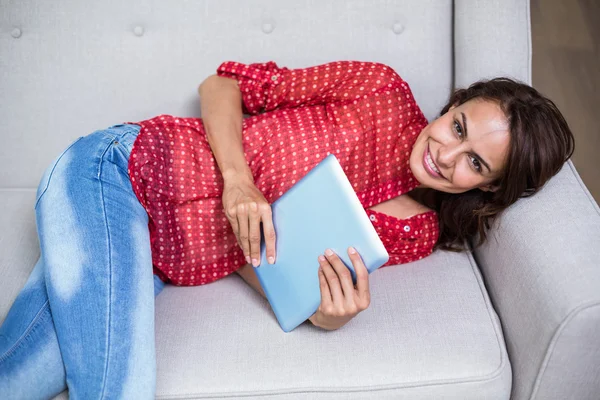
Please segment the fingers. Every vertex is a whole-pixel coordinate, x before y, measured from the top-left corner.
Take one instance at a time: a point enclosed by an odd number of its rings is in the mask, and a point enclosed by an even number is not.
[[[243,248],[242,244],[239,238],[239,230],[240,230],[238,221],[237,220],[237,209],[236,207],[232,207],[229,211],[229,215],[227,215],[231,225],[237,241],[240,248]]]
[[[249,222],[249,232],[250,254],[251,259],[253,266],[257,267],[260,263],[260,241],[261,237],[260,232],[260,217],[257,204],[254,202],[250,203]]]
[[[348,253],[352,261],[357,278],[357,294],[360,302],[359,307],[366,309],[370,304],[369,274],[367,269],[363,261],[358,252],[354,248],[350,247],[348,250]]]
[[[237,204],[237,213],[236,215],[239,228],[239,232],[238,236],[245,256],[247,260],[250,258],[249,228],[248,219],[248,212],[245,204]]]
[[[331,265],[335,271],[340,281],[342,290],[344,295],[349,302],[353,301],[354,287],[351,274],[347,267],[345,266],[343,262],[331,249],[326,249],[325,255],[329,261]]]
[[[336,308],[342,308],[344,304],[344,293],[342,292],[341,281],[336,272],[330,264],[330,261],[322,255],[319,255],[319,261],[323,273],[329,285],[332,301]]]
[[[329,283],[327,281],[323,272],[322,268],[320,268],[318,273],[321,292],[321,302],[320,307],[324,309],[328,309],[332,308],[333,302],[331,292],[329,287]]]
[[[248,263],[252,263],[256,267],[260,265],[261,253],[261,238],[260,225],[262,221],[265,236],[266,248],[266,255],[269,262],[274,264],[276,257],[275,246],[276,242],[274,224],[273,226],[271,206],[267,203],[248,202],[250,203],[240,203],[230,209],[228,216],[239,244],[242,249]],[[272,256],[272,262],[268,259]]]
[[[272,219],[272,213],[271,208],[269,204],[261,204],[260,217],[262,221],[263,228],[263,232],[265,237],[266,247],[266,254],[268,262],[272,264],[276,261],[276,238],[275,231]]]
[[[333,252],[328,249],[325,254],[326,259],[320,256],[319,261],[325,277],[329,285],[333,303],[337,309],[343,308],[351,312],[364,310],[370,305],[370,294],[368,284],[368,272],[360,256],[357,252],[351,253],[349,248],[348,253],[352,262],[357,275],[357,290],[355,290],[351,274],[340,258]],[[353,310],[356,306],[359,310]]]

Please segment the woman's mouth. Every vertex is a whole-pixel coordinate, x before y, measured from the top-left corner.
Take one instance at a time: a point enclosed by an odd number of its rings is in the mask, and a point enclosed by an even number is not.
[[[423,157],[423,163],[424,167],[431,176],[435,178],[445,179],[439,170],[439,169],[435,164],[432,159],[429,150],[429,146],[427,146],[424,152]]]

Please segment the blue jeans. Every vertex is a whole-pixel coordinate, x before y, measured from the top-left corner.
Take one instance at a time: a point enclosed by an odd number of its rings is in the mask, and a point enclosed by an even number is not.
[[[49,399],[68,388],[70,399],[155,399],[156,372],[154,314],[155,298],[166,285],[153,273],[147,213],[134,194],[127,171],[129,154],[140,129],[137,125],[120,124],[79,138],[54,160],[44,173],[36,194],[35,212],[41,255],[25,285],[16,298],[0,330],[0,399]]]

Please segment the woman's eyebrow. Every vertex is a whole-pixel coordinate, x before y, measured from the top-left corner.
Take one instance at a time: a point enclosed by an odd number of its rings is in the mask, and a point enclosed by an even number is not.
[[[465,141],[468,137],[467,119],[464,113],[464,112],[461,112],[463,124],[464,131],[464,135]],[[484,164],[490,174],[492,172],[490,167],[488,163],[478,154],[474,153],[476,157],[480,160],[482,164]]]

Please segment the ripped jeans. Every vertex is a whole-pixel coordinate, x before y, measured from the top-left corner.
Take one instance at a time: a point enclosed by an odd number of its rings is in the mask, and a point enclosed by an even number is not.
[[[70,399],[154,399],[156,383],[155,335],[154,322],[155,298],[166,285],[153,273],[147,213],[134,194],[127,171],[129,155],[140,128],[136,125],[120,124],[79,138],[54,160],[44,173],[36,194],[35,212],[41,255],[26,283],[16,298],[0,328],[0,399],[49,399],[68,388]]]

